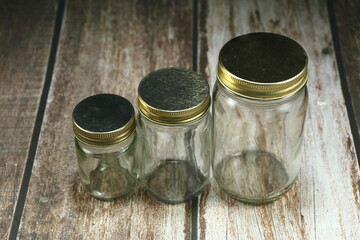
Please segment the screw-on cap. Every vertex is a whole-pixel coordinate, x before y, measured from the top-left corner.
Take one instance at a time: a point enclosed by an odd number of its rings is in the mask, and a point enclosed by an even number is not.
[[[209,91],[209,86],[206,80],[199,74],[188,69],[176,68],[164,68],[153,72],[144,77],[140,83],[138,89],[138,107],[141,114],[152,121],[164,124],[182,124],[191,122],[197,120],[206,113],[211,103]]]
[[[135,128],[134,109],[131,103],[126,99],[120,96],[111,94],[99,94],[87,98],[78,103],[74,109],[72,114],[73,120],[73,130],[76,138],[83,142],[90,144],[102,145],[105,144],[114,144],[122,141],[126,139],[134,132]]]
[[[217,72],[218,79],[223,86],[236,94],[255,99],[261,99],[266,100],[283,98],[296,92],[302,88],[306,83],[308,74],[307,67],[307,55],[304,49],[295,41],[287,37],[272,33],[251,33],[234,38],[225,44],[222,48],[219,54],[219,60]]]

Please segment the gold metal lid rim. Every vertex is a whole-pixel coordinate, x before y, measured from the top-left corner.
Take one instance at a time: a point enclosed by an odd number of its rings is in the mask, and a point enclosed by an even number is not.
[[[134,115],[133,115],[128,123],[126,124],[122,127],[118,129],[108,132],[91,132],[84,129],[77,125],[75,121],[73,121],[73,131],[76,138],[83,142],[90,144],[115,144],[124,141],[134,133],[136,126]]]
[[[308,75],[307,64],[300,73],[289,79],[280,82],[268,83],[260,83],[247,80],[236,76],[231,73],[222,65],[221,61],[219,61],[217,71],[217,77],[220,83],[226,88],[230,90],[236,94],[247,97],[253,99],[260,99],[267,100],[278,99],[283,98],[299,90],[307,83]]]
[[[196,106],[192,108],[183,110],[175,111],[167,111],[154,108],[148,105],[142,100],[140,96],[138,96],[138,102],[137,100],[139,112],[141,114],[149,120],[153,122],[162,124],[171,125],[176,125],[185,124],[193,122],[197,119],[202,117],[206,113],[209,108],[211,104],[211,98],[209,94],[202,102]]]

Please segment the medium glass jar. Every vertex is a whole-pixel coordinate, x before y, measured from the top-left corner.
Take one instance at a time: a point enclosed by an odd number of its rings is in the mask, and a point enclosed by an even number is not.
[[[134,189],[137,179],[134,168],[135,161],[134,157],[136,136],[135,127],[134,109],[131,103],[123,97],[111,94],[100,94],[86,98],[76,105],[73,111],[73,129],[75,137],[75,144],[78,162],[78,171],[81,184],[90,194],[99,199],[106,200],[110,200],[127,195]]]
[[[158,200],[169,203],[181,203],[190,200],[199,195],[208,182],[212,153],[211,128],[211,119],[209,108],[211,102],[208,83],[201,75],[189,70],[177,68],[164,68],[151,73],[140,82],[138,90],[138,106],[139,110],[138,125],[138,158],[140,162],[140,178],[146,190]]]
[[[231,196],[241,201],[256,204],[271,202],[277,199],[287,191],[293,184],[299,171],[302,156],[303,140],[303,131],[308,102],[308,95],[306,86],[307,78],[307,56],[305,50],[295,41],[287,37],[271,33],[252,33],[234,38],[225,44],[219,54],[219,60],[216,81],[213,94],[214,142],[215,151],[213,165],[214,176],[219,186]]]

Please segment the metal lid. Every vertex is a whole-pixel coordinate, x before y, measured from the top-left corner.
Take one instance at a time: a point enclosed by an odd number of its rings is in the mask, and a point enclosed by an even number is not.
[[[302,88],[306,83],[308,74],[307,67],[307,55],[305,51],[296,41],[284,36],[272,33],[251,33],[234,38],[226,43],[222,48],[219,54],[219,60],[217,72],[218,79],[223,86],[236,94],[254,99],[261,99],[266,100],[283,98],[296,92]]]
[[[188,69],[176,68],[164,68],[153,72],[144,77],[141,81],[138,88],[138,107],[141,114],[150,120],[153,121],[164,124],[182,124],[194,121],[204,115],[210,106],[210,102],[209,86],[206,80],[199,74]]]
[[[74,109],[72,114],[73,120],[73,130],[76,138],[83,142],[91,144],[112,144],[120,142],[126,139],[134,132],[135,128],[134,109],[131,103],[126,99],[120,96],[111,94],[99,94],[87,98],[78,103]]]

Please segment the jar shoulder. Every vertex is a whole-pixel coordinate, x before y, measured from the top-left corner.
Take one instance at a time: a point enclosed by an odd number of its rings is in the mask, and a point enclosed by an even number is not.
[[[75,137],[74,139],[75,143],[75,146],[77,150],[82,152],[86,154],[104,154],[118,152],[120,153],[129,151],[130,150],[134,147],[135,147],[136,137],[137,139],[137,134],[135,131],[130,137],[121,142],[115,144],[105,145],[93,145],[85,143],[82,142]]]

